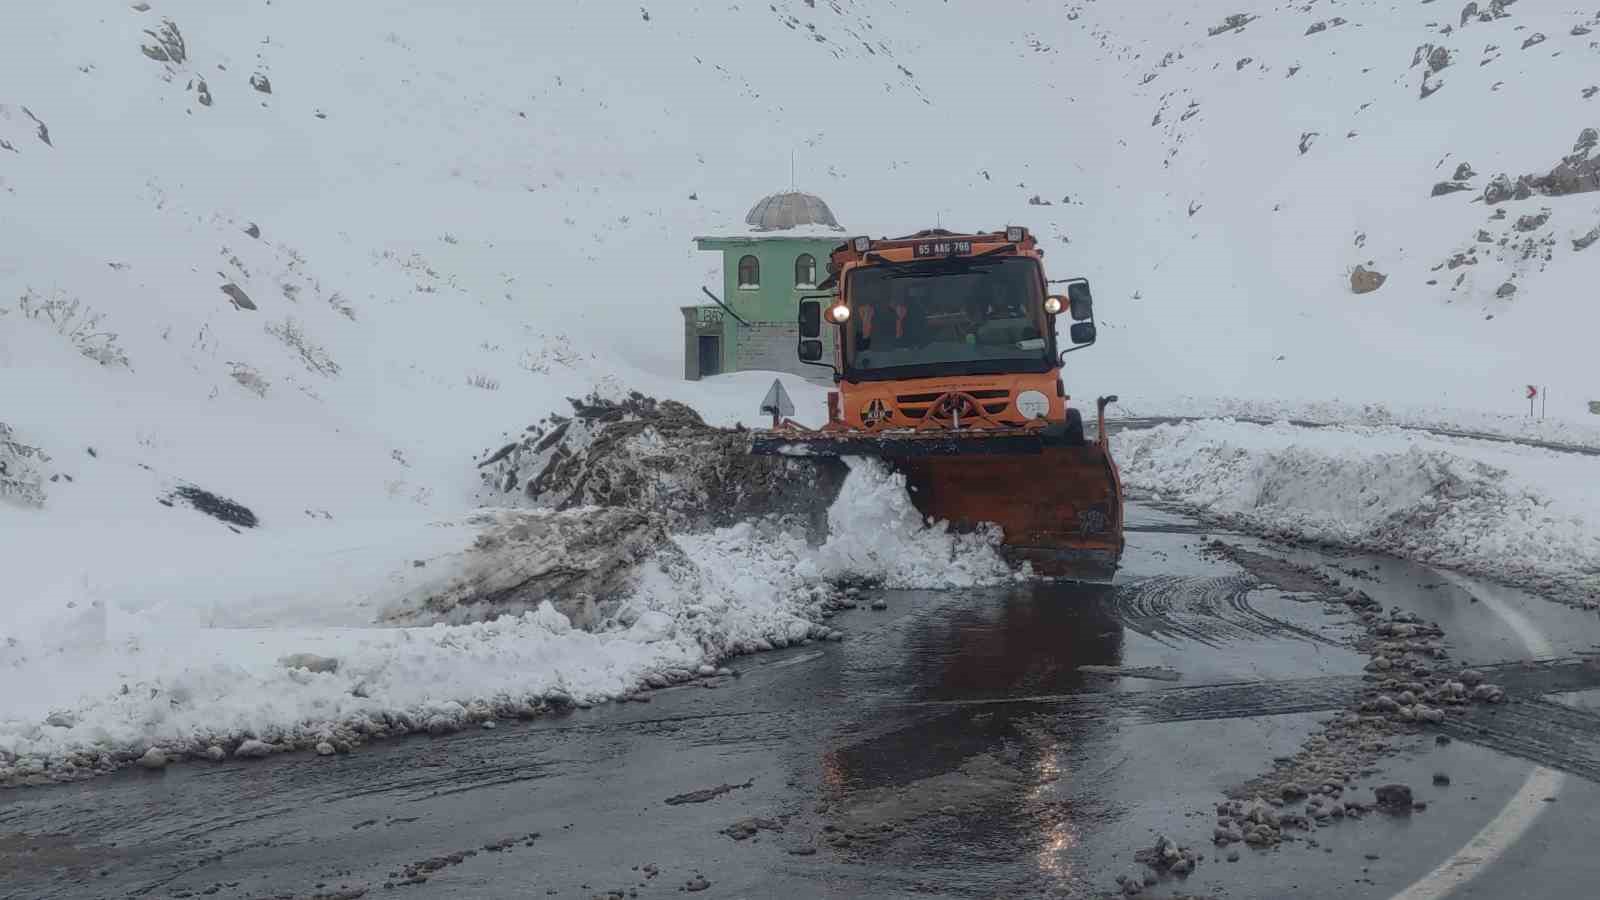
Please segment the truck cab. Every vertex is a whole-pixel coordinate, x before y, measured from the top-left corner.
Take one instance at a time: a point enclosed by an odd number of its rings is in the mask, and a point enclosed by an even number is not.
[[[949,427],[962,417],[970,428],[1068,426],[1070,418],[1081,442],[1081,415],[1070,409],[1059,371],[1064,351],[1057,346],[1056,317],[1065,312],[1075,320],[1070,332],[1073,350],[1094,343],[1095,333],[1088,283],[1080,278],[1067,281],[1067,295],[1052,294],[1041,264],[1042,252],[1027,229],[1014,227],[984,235],[926,231],[900,239],[855,238],[832,252],[829,277],[819,288],[833,288],[832,294],[804,297],[800,306],[800,360],[832,367],[838,390],[829,424],[852,429]],[[822,363],[821,327],[838,328],[833,363]]]

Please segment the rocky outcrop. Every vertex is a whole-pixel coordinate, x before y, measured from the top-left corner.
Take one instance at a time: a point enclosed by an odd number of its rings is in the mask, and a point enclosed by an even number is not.
[[[1214,37],[1225,33],[1241,31],[1249,23],[1257,18],[1256,16],[1242,13],[1237,13],[1228,16],[1219,24],[1208,28],[1208,35]]]
[[[180,65],[187,60],[186,44],[177,25],[170,19],[163,19],[161,25],[155,30],[146,29],[143,33],[151,39],[140,47],[144,55],[158,62]]]
[[[0,497],[30,507],[43,507],[46,497],[45,479],[39,468],[40,464],[49,462],[50,457],[38,448],[27,445],[17,439],[12,429],[0,421]]]
[[[1563,196],[1600,190],[1600,156],[1594,156],[1593,152],[1600,143],[1600,131],[1591,127],[1581,131],[1570,154],[1545,174],[1521,176],[1513,183],[1509,176],[1503,173],[1496,176],[1485,189],[1484,202],[1493,205],[1510,200],[1525,199],[1536,193],[1546,196]]]
[[[1540,213],[1520,216],[1513,226],[1517,232],[1530,232],[1542,227],[1548,222],[1552,214],[1551,209],[1542,209]]]

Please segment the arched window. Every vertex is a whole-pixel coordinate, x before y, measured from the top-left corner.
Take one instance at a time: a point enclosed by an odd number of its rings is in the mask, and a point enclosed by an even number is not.
[[[754,255],[746,255],[741,258],[738,264],[738,288],[743,289],[757,289],[760,284],[760,271],[759,262]]]
[[[811,254],[801,254],[795,260],[795,287],[800,288],[814,288],[816,284],[816,260]]]

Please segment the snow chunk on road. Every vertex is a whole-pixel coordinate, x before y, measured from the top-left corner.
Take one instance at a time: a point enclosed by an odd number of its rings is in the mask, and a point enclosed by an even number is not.
[[[928,522],[915,508],[906,489],[904,477],[876,460],[849,458],[850,471],[835,503],[829,509],[829,537],[816,554],[805,561],[803,575],[821,578],[862,577],[880,581],[892,588],[943,589],[1000,583],[1013,575],[997,551],[1002,536],[996,528],[967,533],[951,532],[944,522]]]
[[[1122,432],[1113,441],[1127,486],[1224,517],[1247,528],[1398,555],[1504,579],[1516,579],[1568,597],[1600,590],[1600,459],[1511,444],[1431,435],[1392,427],[1300,427],[1287,424],[1259,425],[1221,419]]]

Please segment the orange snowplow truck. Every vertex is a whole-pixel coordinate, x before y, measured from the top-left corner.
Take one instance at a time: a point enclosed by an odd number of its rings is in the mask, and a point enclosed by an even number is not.
[[[1102,580],[1114,573],[1124,545],[1121,479],[1106,438],[1104,408],[1115,396],[1098,399],[1099,427],[1093,442],[1086,440],[1082,412],[1072,407],[1060,373],[1066,354],[1093,344],[1096,330],[1088,281],[1067,278],[1064,294],[1051,293],[1034,237],[1023,227],[985,234],[958,234],[934,229],[898,239],[855,238],[832,252],[828,278],[800,302],[798,356],[805,363],[831,368],[837,389],[828,396],[828,422],[816,431],[787,420],[753,436],[752,451],[759,454],[881,457],[904,474],[913,503],[925,515],[968,530],[990,522],[1004,530],[1003,548],[1014,563],[1029,563],[1037,574]],[[1069,348],[1057,349],[1056,320],[1063,313],[1070,318]],[[834,328],[834,360],[825,362],[824,327]]]

